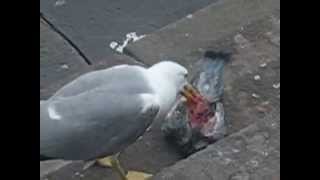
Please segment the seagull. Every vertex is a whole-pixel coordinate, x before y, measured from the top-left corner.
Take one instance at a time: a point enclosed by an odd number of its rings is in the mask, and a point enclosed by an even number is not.
[[[190,92],[180,93],[186,91],[185,87],[190,86],[187,80],[188,70],[180,64],[170,61],[162,61],[148,68],[135,65],[118,65],[113,67],[84,74],[66,85],[59,90],[51,97],[44,101],[40,101],[40,160],[57,159],[71,160],[96,161],[102,166],[111,167],[117,171],[122,180],[140,180],[150,178],[152,174],[134,171],[125,171],[121,166],[118,160],[119,153],[142,136],[148,127],[157,119],[164,119],[167,114],[179,96]]]

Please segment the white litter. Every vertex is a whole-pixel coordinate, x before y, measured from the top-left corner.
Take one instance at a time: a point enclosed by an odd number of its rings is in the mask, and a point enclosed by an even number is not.
[[[110,48],[120,53],[123,53],[123,50],[129,43],[138,41],[139,40],[145,37],[145,35],[141,35],[139,36],[135,33],[137,32],[131,32],[127,34],[126,33],[126,38],[123,42],[122,44],[117,43],[119,42],[112,41],[109,45]]]
[[[253,93],[252,96],[252,97],[256,98],[260,98],[261,97],[257,94]]]
[[[110,46],[111,49],[115,49],[116,47],[117,45],[118,47],[118,43],[114,41],[112,41],[109,46]]]

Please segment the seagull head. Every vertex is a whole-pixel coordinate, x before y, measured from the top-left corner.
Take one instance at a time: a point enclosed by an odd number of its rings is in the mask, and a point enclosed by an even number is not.
[[[186,68],[179,64],[175,62],[169,61],[162,61],[156,64],[155,64],[149,68],[149,71],[152,71],[154,76],[158,76],[165,79],[166,81],[166,83],[170,83],[172,86],[176,88],[178,92],[177,93],[181,90],[183,90],[183,88],[187,83],[188,85],[187,78],[188,74],[188,70]]]
[[[179,64],[175,62],[169,61],[162,61],[156,64],[155,64],[148,69],[153,72],[155,76],[158,76],[165,77],[166,81],[166,83],[171,83],[172,86],[176,88],[177,92],[175,93],[179,93],[184,96],[187,100],[191,101],[195,101],[195,97],[199,97],[200,94],[193,87],[190,83],[189,84],[187,79],[188,75],[188,71],[186,68]]]

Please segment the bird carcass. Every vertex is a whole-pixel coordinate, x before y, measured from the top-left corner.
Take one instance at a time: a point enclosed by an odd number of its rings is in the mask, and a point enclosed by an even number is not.
[[[191,85],[188,90],[190,94],[184,94],[176,103],[170,112],[162,125],[162,130],[169,142],[175,145],[184,155],[188,155],[204,148],[208,145],[217,141],[225,136],[226,130],[224,116],[224,109],[222,99],[224,86],[223,85],[223,72],[225,64],[229,58],[230,54],[210,51],[205,53],[204,57],[199,60],[193,67],[193,77],[191,80],[192,87]],[[191,94],[194,96],[187,98],[183,98],[186,96],[191,96]]]

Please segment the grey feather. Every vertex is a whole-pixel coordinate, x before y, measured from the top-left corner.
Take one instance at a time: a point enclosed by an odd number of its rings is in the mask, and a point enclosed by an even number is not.
[[[206,137],[197,130],[199,129],[192,129],[189,123],[189,118],[185,104],[181,100],[177,106],[172,109],[172,113],[163,121],[162,130],[168,139],[168,141],[176,145],[184,155],[189,155],[206,147],[217,140],[225,136],[226,132],[226,126],[224,118],[224,111],[222,99],[224,89],[223,74],[225,65],[230,59],[230,53],[221,52],[207,51],[204,56],[195,63],[192,70],[193,77],[191,78],[191,82],[201,94],[209,101],[217,119],[217,122],[211,132],[211,137]]]
[[[195,66],[195,73],[199,76],[195,76],[193,80],[193,83],[200,92],[203,95],[211,102],[216,102],[220,100],[223,95],[224,88],[223,75],[224,68],[225,64],[229,61],[230,55],[226,53],[208,51],[203,58],[198,61]]]
[[[114,68],[110,68],[102,70],[90,72],[83,75],[66,85],[56,92],[50,99],[55,99],[61,97],[65,97],[72,96],[86,92],[99,87],[106,86],[110,86],[112,85],[114,89],[118,89],[124,84],[128,87],[124,89],[129,93],[151,93],[152,91],[148,85],[142,72],[146,70],[142,67],[138,66],[127,65],[123,65],[120,67]]]
[[[160,107],[156,102],[148,102],[146,105],[140,95],[145,94],[152,96],[152,90],[143,76],[141,72],[141,68],[133,66],[120,67],[116,72],[112,69],[99,71],[87,74],[70,83],[58,91],[53,97],[46,101],[40,101],[40,154],[50,157],[66,159],[67,160],[90,160],[109,155],[119,152],[132,143],[145,132],[156,116]],[[51,119],[49,113],[49,107],[53,108],[61,119]]]
[[[151,123],[160,108],[157,104],[149,104],[147,108],[137,94],[130,94],[113,93],[109,94],[103,93],[103,90],[97,90],[91,92],[69,98],[60,99],[46,103],[41,106],[40,121],[40,153],[47,156],[52,157],[61,158],[69,160],[87,160],[116,153],[135,141],[140,136],[141,136]],[[47,109],[51,105],[55,106],[56,110],[62,118],[61,120],[54,120],[49,117]],[[143,109],[148,109],[144,112],[142,112]]]

